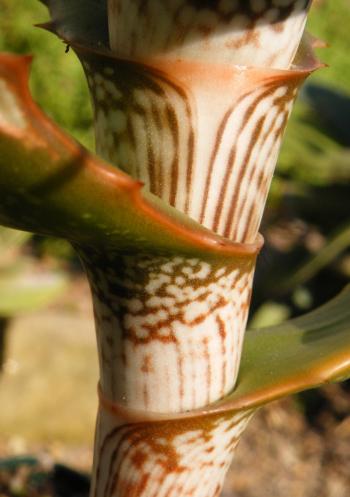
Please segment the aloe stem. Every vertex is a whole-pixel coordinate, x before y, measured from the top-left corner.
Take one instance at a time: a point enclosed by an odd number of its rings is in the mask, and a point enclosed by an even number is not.
[[[291,356],[281,354],[284,332],[270,332],[254,339],[257,350],[248,339],[248,358],[244,362],[243,378],[238,374],[256,257],[261,245],[258,229],[284,128],[299,85],[319,65],[305,41],[293,63],[311,1],[213,1],[181,0],[109,0],[45,0],[53,17],[46,27],[61,36],[76,51],[84,66],[94,102],[97,151],[112,164],[105,164],[66,137],[36,108],[28,93],[26,69],[28,62],[2,55],[0,109],[4,107],[0,130],[0,195],[0,221],[4,224],[65,237],[75,246],[85,266],[93,296],[100,366],[99,399],[92,489],[91,497],[218,497],[237,441],[254,411],[263,403],[296,388],[349,373],[349,350],[341,347],[347,334],[346,319],[333,320],[338,334],[314,333],[315,319],[292,323]],[[255,358],[254,351],[266,354],[265,346],[271,351],[270,362]],[[310,367],[306,381],[299,380],[305,364]],[[309,328],[316,353],[307,346]],[[292,354],[296,351],[304,358],[298,362]],[[284,365],[278,359],[280,355],[288,359]],[[14,104],[8,114],[8,100]]]

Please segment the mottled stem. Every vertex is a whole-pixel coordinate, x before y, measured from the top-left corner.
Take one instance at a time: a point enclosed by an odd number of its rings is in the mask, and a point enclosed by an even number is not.
[[[228,65],[237,65],[286,69],[290,67],[300,42],[304,29],[308,9],[312,0],[108,0],[108,10],[109,32],[111,50],[120,57],[128,59],[146,58],[153,56],[176,60],[182,59],[221,63]]]
[[[249,305],[256,253],[246,252],[230,260],[225,260],[159,256],[142,253],[128,256],[115,254],[82,254],[92,288],[100,357],[102,390],[111,401],[133,409],[165,413],[182,412],[205,406],[222,397],[233,388],[237,375]]]
[[[237,443],[251,416],[249,410],[235,415],[226,414],[154,421],[134,418],[102,400],[97,421],[97,435],[95,441],[95,467],[91,493],[92,497],[218,497],[221,491],[225,475],[232,459],[232,455]]]
[[[111,52],[98,54],[78,48],[87,76],[94,103],[97,152],[102,156],[145,184],[151,192],[216,233],[245,244],[255,243],[283,132],[299,85],[308,74],[310,69],[290,67],[303,32],[309,1],[265,2],[199,1],[109,0],[108,5]],[[213,497],[218,495],[238,436],[246,424],[248,414],[219,416],[214,419],[192,418],[190,425],[178,421],[129,423],[128,417],[119,416],[120,408],[158,413],[182,413],[207,406],[223,397],[234,388],[237,377],[252,285],[255,256],[247,247],[247,253],[231,260],[207,259],[138,253],[128,256],[117,254],[82,254],[92,288],[101,368],[100,396],[102,400],[97,425],[93,496],[140,497]]]
[[[255,260],[259,248],[258,230],[282,136],[298,86],[313,68],[291,66],[303,32],[310,0],[91,0],[80,24],[67,10],[67,0],[47,0],[55,17],[49,27],[68,39],[83,62],[94,102],[97,151],[100,155],[144,184],[146,190],[210,230],[237,243],[230,256],[223,257],[218,247],[198,256],[170,249],[165,251],[137,248],[145,240],[133,240],[130,252],[108,242],[108,247],[94,250],[81,243],[78,248],[87,271],[93,295],[101,371],[100,386],[100,407],[97,426],[92,497],[214,497],[220,492],[224,473],[239,435],[247,421],[248,413],[207,415],[205,410],[232,390],[236,383],[249,304]],[[123,226],[125,240],[133,230],[134,219],[129,219]],[[71,13],[82,11],[82,0],[76,0]],[[101,15],[96,17],[97,29],[89,13],[95,11]]]
[[[183,497],[187,496],[210,497],[218,495],[239,436],[248,421],[248,413],[244,412],[234,415],[227,413],[210,417],[201,415],[185,421],[174,417],[174,413],[192,412],[221,398],[233,388],[237,377],[249,304],[257,246],[243,247],[235,256],[225,259],[212,256],[205,259],[137,253],[126,255],[116,253],[79,250],[92,288],[100,363],[100,405],[97,424],[92,491],[92,497]],[[152,412],[153,419],[141,419]]]
[[[97,150],[99,154],[145,184],[150,191],[211,230],[237,242],[248,243],[255,242],[283,134],[298,87],[309,73],[309,69],[300,67],[290,70],[251,69],[198,62],[148,60],[144,63],[128,62],[107,55],[99,56],[80,51],[94,101]]]

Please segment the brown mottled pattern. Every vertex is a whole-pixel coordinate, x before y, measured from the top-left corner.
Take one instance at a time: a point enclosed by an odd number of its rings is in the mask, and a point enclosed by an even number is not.
[[[207,227],[224,236],[239,242],[254,242],[260,221],[283,132],[302,76],[292,72],[284,74],[271,73],[258,70],[232,69],[220,79],[218,74],[217,84],[223,91],[218,93],[209,71],[203,75],[201,65],[179,65],[174,77],[161,70],[129,62],[85,56],[84,61],[91,90],[94,95],[97,150],[101,155],[144,183],[153,193]],[[173,64],[168,64],[163,69],[171,71]]]
[[[123,62],[119,62],[112,76],[102,73],[100,78],[91,72],[88,78],[95,102],[96,144],[98,153],[127,172],[145,183],[153,193],[160,197],[166,197],[171,206],[178,203],[178,192],[184,190],[184,211],[190,200],[195,139],[194,135],[192,110],[186,93],[182,88],[159,73],[154,74],[136,65]]]
[[[109,0],[109,24],[111,48],[117,54],[127,58],[169,54],[176,56],[188,55],[203,60],[218,60],[223,59],[238,64],[252,64],[255,58],[258,63],[253,65],[263,65],[269,61],[269,67],[288,67],[298,46],[305,19],[311,0],[226,0],[210,1],[176,0]],[[286,43],[285,31],[291,31],[291,35]],[[246,56],[248,47],[251,55],[244,60],[240,56]],[[271,39],[271,44],[265,43],[268,35]],[[282,61],[286,61],[286,66],[281,66]]]
[[[251,417],[251,413],[247,412],[234,415],[227,414],[204,418],[141,423],[132,423],[101,406],[97,426],[95,463],[91,496],[96,497],[158,497],[162,496],[173,497],[217,497],[221,490],[225,474],[231,462],[234,450],[241,434]]]
[[[206,261],[195,258],[148,256],[149,255],[115,256],[105,255],[104,259],[84,252],[82,257],[87,270],[92,290],[102,369],[101,384],[109,397],[130,407],[161,412],[176,412],[203,406],[223,396],[233,387],[238,371],[239,361],[250,299],[254,261],[248,258],[229,262]]]

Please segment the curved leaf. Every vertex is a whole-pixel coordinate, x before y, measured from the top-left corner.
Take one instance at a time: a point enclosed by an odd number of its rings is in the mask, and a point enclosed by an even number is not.
[[[326,383],[345,380],[350,377],[350,286],[347,286],[338,296],[318,309],[303,316],[274,327],[247,332],[243,351],[240,374],[236,389],[227,401],[231,404],[233,408],[261,405],[278,398],[309,388],[313,388]]]
[[[10,227],[68,238],[73,244],[124,252],[150,250],[154,253],[170,253],[219,257],[234,257],[254,259],[261,245],[261,239],[250,245],[236,244],[212,233],[143,189],[142,184],[94,156],[63,133],[40,111],[31,98],[27,83],[30,58],[2,54],[0,58],[0,140],[0,223]]]

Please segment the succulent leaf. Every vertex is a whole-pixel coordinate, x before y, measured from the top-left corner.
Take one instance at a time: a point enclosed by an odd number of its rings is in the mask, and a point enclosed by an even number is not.
[[[307,389],[317,387],[325,383],[342,381],[350,377],[350,311],[349,306],[350,286],[347,286],[339,295],[326,304],[314,311],[295,319],[274,327],[257,330],[251,330],[246,333],[239,378],[231,399],[227,398],[227,408],[230,403],[232,408],[237,409],[255,407],[285,396]]]
[[[3,91],[0,95],[0,153],[1,161],[0,192],[2,200],[0,206],[0,223],[10,227],[63,237],[78,245],[100,247],[123,251],[151,249],[152,253],[198,255],[223,257],[240,256],[255,257],[261,243],[260,239],[250,246],[235,244],[212,233],[149,193],[142,189],[142,185],[117,169],[110,166],[91,154],[64,133],[40,111],[32,99],[28,87],[28,75],[30,58],[1,54],[0,59],[0,84]]]

